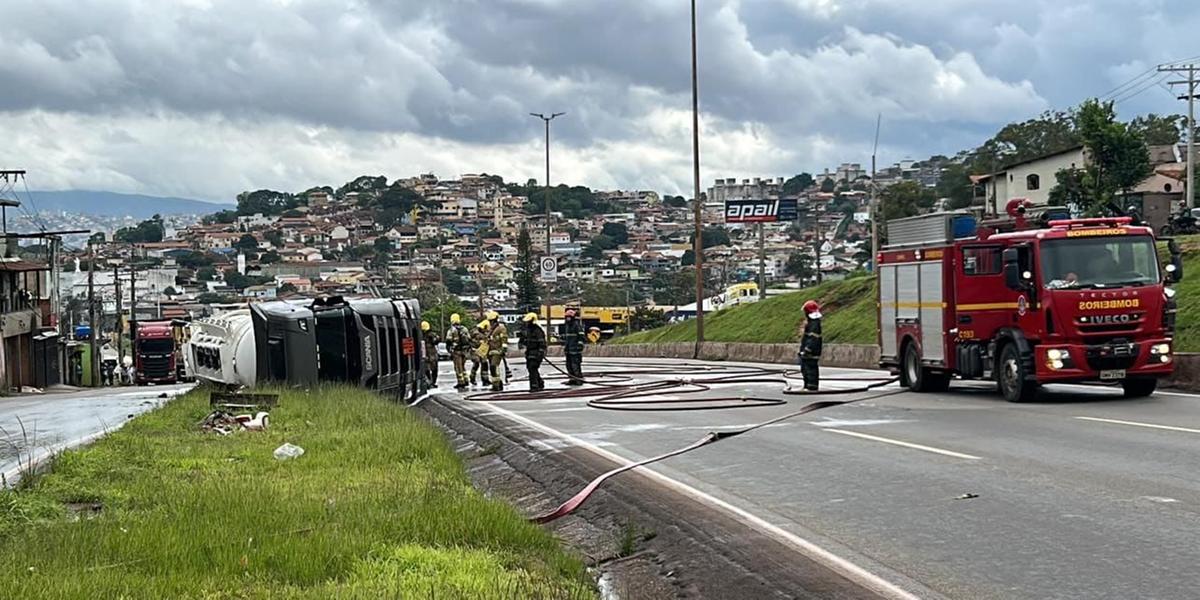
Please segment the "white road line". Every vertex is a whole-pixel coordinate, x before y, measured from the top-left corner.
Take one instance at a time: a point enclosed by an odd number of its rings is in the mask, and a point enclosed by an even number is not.
[[[774,537],[778,540],[795,548],[803,554],[858,584],[886,598],[901,600],[919,600],[920,597],[848,560],[761,518],[745,510],[646,467],[639,467],[634,470],[701,502],[725,511],[744,523]],[[619,465],[628,465],[634,462],[619,455],[490,403],[478,403],[497,413],[517,422],[547,434],[557,436],[573,443],[580,448],[601,456]]]
[[[1200,434],[1200,429],[1189,428],[1155,424],[1121,420],[1081,416],[1075,416],[1074,419],[1105,423],[1156,429],[1174,431],[1189,433]]]
[[[893,439],[858,432],[839,429],[824,428],[821,430],[830,432],[904,447],[967,460],[981,460],[982,457],[952,451]]]

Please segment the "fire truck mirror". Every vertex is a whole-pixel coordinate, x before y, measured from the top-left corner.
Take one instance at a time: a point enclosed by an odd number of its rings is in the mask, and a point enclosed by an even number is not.
[[[1003,251],[1002,260],[1006,287],[1015,291],[1020,291],[1025,289],[1025,283],[1022,278],[1022,272],[1019,253],[1016,248],[1008,248]]]

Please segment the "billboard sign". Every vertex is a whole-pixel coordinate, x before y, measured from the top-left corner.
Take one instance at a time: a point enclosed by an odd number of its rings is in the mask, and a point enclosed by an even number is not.
[[[768,223],[793,221],[798,218],[798,200],[793,199],[775,199],[727,200],[725,206],[725,222],[730,224],[739,223]]]

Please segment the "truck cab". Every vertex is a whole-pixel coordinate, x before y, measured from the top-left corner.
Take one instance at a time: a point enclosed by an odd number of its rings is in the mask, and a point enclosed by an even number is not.
[[[176,362],[176,341],[171,322],[142,322],[137,325],[135,336],[134,354],[135,368],[135,383],[138,385],[175,383],[178,377]]]
[[[880,328],[883,365],[898,370],[903,383],[918,392],[943,389],[953,377],[995,380],[1008,401],[1030,400],[1044,383],[1104,382],[1121,385],[1128,397],[1148,396],[1173,369],[1174,291],[1167,286],[1183,277],[1178,247],[1171,241],[1172,262],[1161,268],[1154,232],[1126,217],[1048,220],[1031,227],[1024,218],[980,227],[968,215],[938,214],[902,220],[898,248],[894,237],[880,255]]]

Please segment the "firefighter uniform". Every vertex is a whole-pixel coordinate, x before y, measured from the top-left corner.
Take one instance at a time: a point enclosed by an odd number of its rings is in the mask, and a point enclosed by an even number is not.
[[[489,368],[487,364],[487,346],[489,322],[485,320],[479,323],[476,329],[471,332],[471,344],[472,350],[469,357],[472,365],[469,379],[471,385],[475,385],[477,375],[482,385],[486,386],[490,385]]]
[[[487,343],[488,347],[487,357],[490,368],[491,387],[492,391],[503,391],[504,377],[502,370],[507,352],[508,334],[505,325],[499,321],[498,316],[490,326]]]
[[[565,322],[562,328],[562,337],[566,362],[566,367],[569,377],[567,384],[576,386],[583,385],[582,359],[586,340],[586,333],[581,322],[577,319],[574,310],[567,310]]]
[[[429,387],[437,387],[438,369],[438,363],[439,357],[437,348],[440,340],[436,332],[432,330],[428,322],[422,322],[421,327],[424,346],[424,353],[423,357],[424,369],[424,374]]]
[[[800,347],[799,357],[801,372],[806,390],[815,391],[819,389],[819,361],[822,351],[822,330],[821,323],[822,315],[816,302],[810,301],[803,306],[806,314],[806,321]]]
[[[445,336],[447,347],[453,361],[456,377],[456,389],[465,389],[470,385],[466,365],[467,358],[473,347],[471,332],[461,324],[461,318],[456,312],[451,318],[452,323]]]
[[[546,355],[546,334],[538,322],[537,315],[529,312],[524,319],[524,326],[520,335],[520,346],[524,349],[529,381],[530,391],[540,391],[544,389],[544,382],[540,374],[540,367]]]

